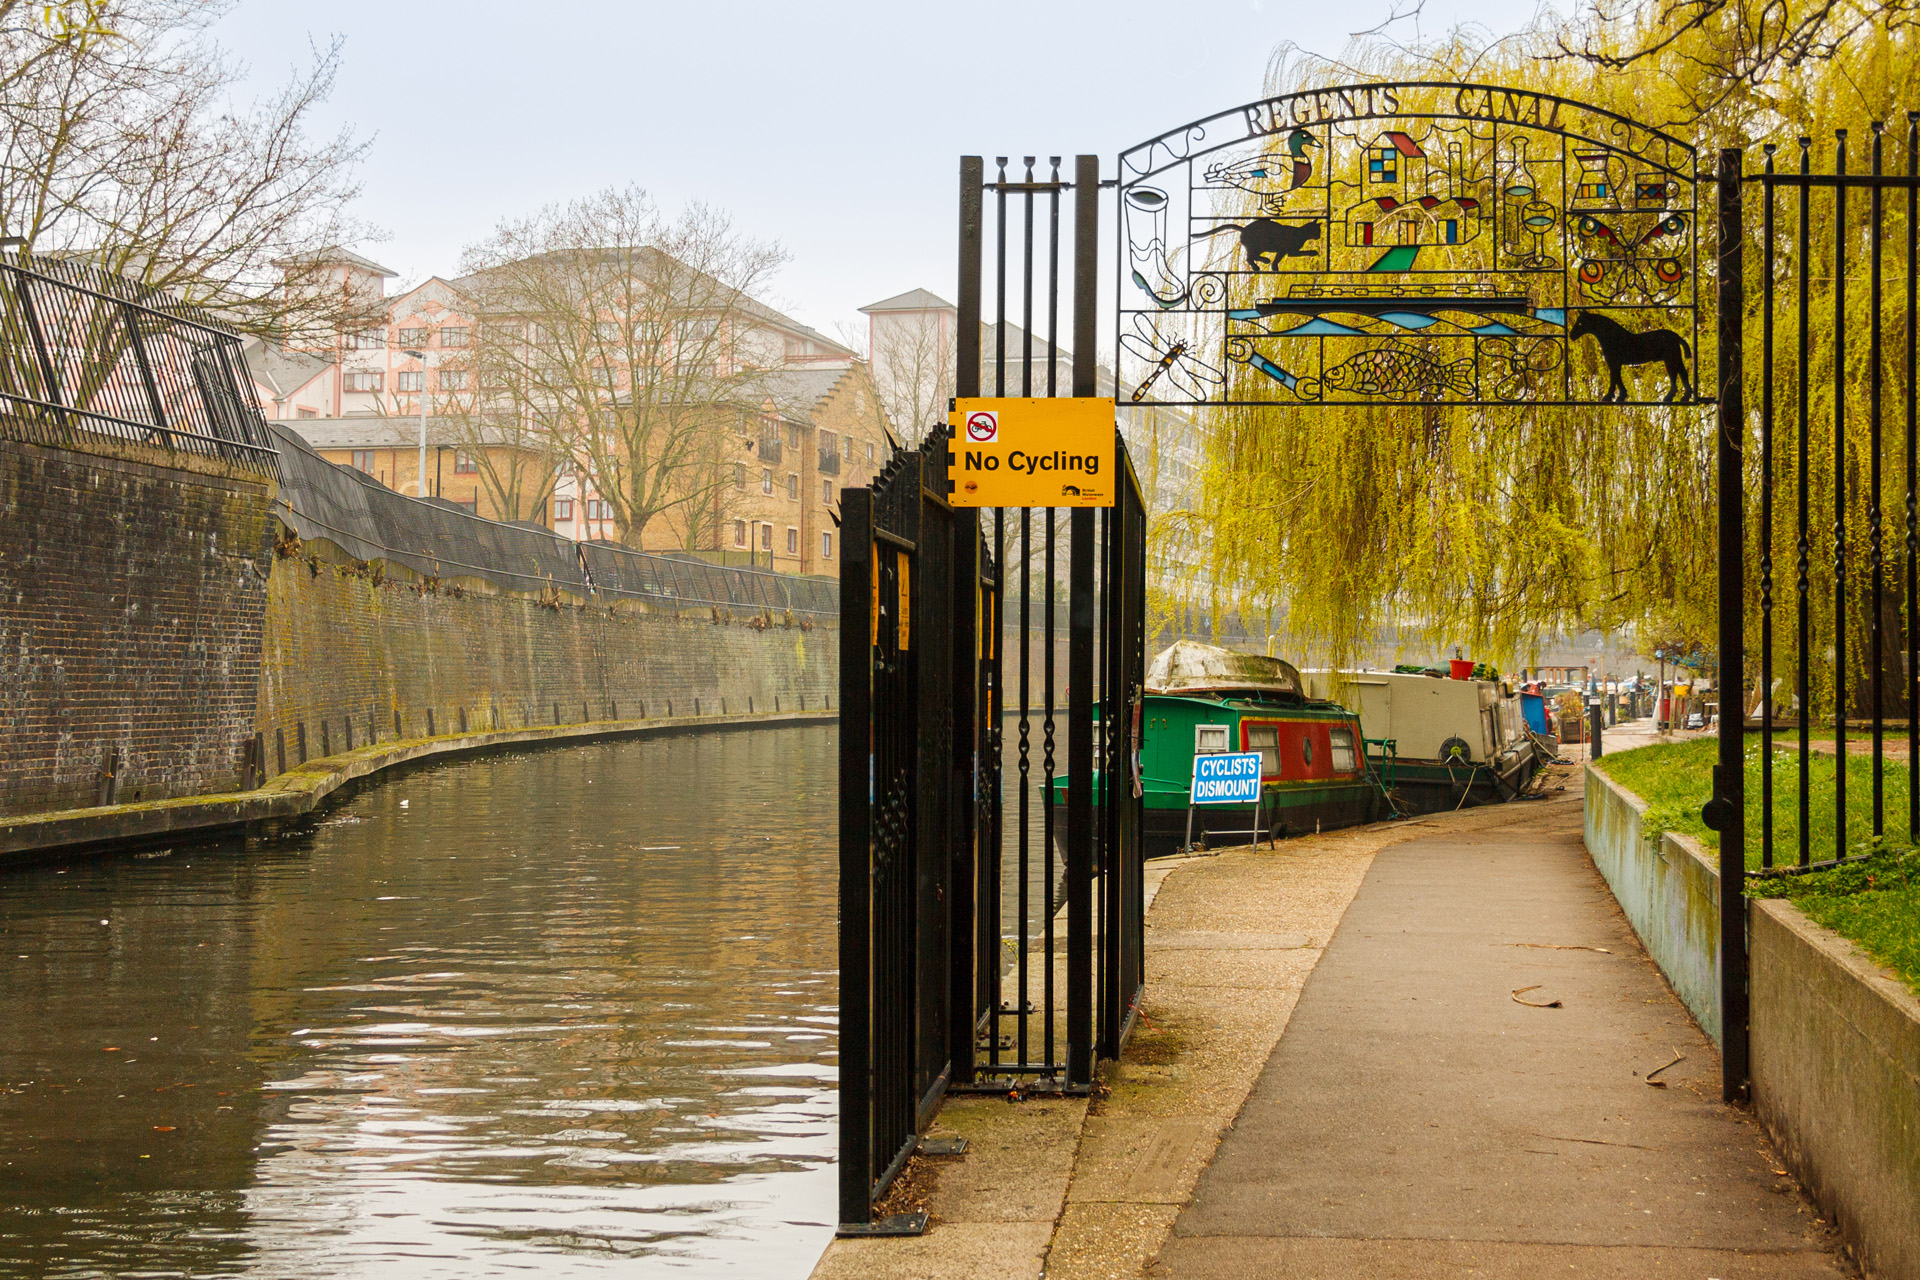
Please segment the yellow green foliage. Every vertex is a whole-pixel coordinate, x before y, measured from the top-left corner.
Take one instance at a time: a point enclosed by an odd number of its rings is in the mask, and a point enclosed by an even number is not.
[[[1208,409],[1201,417],[1209,442],[1201,505],[1185,519],[1244,615],[1272,609],[1285,620],[1291,650],[1315,661],[1345,657],[1395,625],[1505,661],[1522,660],[1545,633],[1596,626],[1711,650],[1714,632],[1714,408],[1598,408],[1400,404]],[[1721,146],[1745,146],[1751,172],[1775,144],[1781,168],[1799,167],[1798,137],[1811,136],[1814,170],[1832,170],[1836,129],[1847,129],[1849,168],[1870,167],[1876,121],[1886,121],[1884,165],[1904,173],[1909,162],[1907,108],[1920,106],[1913,4],[1739,4],[1708,0],[1664,0],[1560,17],[1498,41],[1469,29],[1426,44],[1359,43],[1337,62],[1278,54],[1269,73],[1268,94],[1363,81],[1456,80],[1522,86],[1611,110],[1693,141],[1709,175]],[[1841,221],[1827,193],[1815,194],[1806,227],[1809,301],[1807,485],[1813,513],[1807,569],[1815,635],[1831,635],[1836,381],[1840,383],[1839,458],[1850,518],[1849,663],[1859,671],[1870,488],[1868,338],[1874,325],[1865,195],[1853,195]],[[1763,547],[1771,551],[1775,598],[1791,611],[1798,532],[1792,518],[1798,336],[1791,296],[1782,296],[1774,330],[1774,470],[1782,486],[1771,533],[1760,536],[1762,286],[1771,271],[1761,234],[1764,193],[1748,183],[1745,252],[1749,495],[1750,643],[1756,642]],[[1882,453],[1887,562],[1899,563],[1907,480],[1899,442],[1907,410],[1905,248],[1909,200],[1904,192],[1885,197],[1882,400],[1889,443]],[[1713,186],[1703,184],[1699,295],[1704,306],[1696,364],[1705,397],[1715,391]],[[1797,280],[1800,232],[1797,196],[1776,195],[1773,277]],[[1846,307],[1834,311],[1836,238],[1846,228]],[[1597,353],[1582,343],[1570,355],[1577,376],[1598,373]],[[1776,673],[1788,679],[1789,624],[1776,635]],[[1842,376],[1836,380],[1834,334],[1848,333]]]

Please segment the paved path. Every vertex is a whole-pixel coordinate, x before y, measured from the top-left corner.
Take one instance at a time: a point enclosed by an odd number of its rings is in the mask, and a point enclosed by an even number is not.
[[[1719,1101],[1719,1060],[1647,960],[1582,850],[1574,805],[1547,826],[1430,837],[1382,850],[1304,989],[1285,1032],[1177,1222],[1152,1274],[1172,1279],[1280,1277],[1292,1280],[1465,1276],[1518,1280],[1545,1277],[1831,1278],[1846,1275],[1756,1125]],[[1649,1087],[1644,1077],[1680,1052],[1686,1059],[1660,1075],[1667,1088]]]

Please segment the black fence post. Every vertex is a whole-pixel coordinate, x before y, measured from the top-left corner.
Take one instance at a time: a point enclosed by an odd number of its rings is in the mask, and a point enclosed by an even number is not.
[[[840,837],[839,936],[840,979],[839,1024],[840,1159],[839,1220],[843,1227],[872,1222],[872,1092],[870,795],[872,783],[870,728],[870,673],[873,621],[869,607],[873,571],[872,494],[867,488],[853,488],[841,495],[842,543],[841,588],[839,786]]]
[[[1744,278],[1742,196],[1743,159],[1741,149],[1721,151],[1718,172],[1718,413],[1717,417],[1719,726],[1713,797],[1703,816],[1720,837],[1720,989],[1724,1099],[1730,1102],[1745,1099],[1748,1087],[1748,980],[1744,778],[1744,520],[1743,453],[1744,435],[1743,378]]]
[[[1092,732],[1094,682],[1095,556],[1096,524],[1092,508],[1075,508],[1069,518],[1068,790],[1066,875],[1068,883],[1068,1008],[1067,1083],[1072,1086],[1091,1084],[1093,1063],[1092,861],[1095,819],[1092,790],[1095,765]],[[1077,398],[1098,394],[1096,363],[1097,341],[1099,157],[1084,155],[1075,158],[1072,389]]]

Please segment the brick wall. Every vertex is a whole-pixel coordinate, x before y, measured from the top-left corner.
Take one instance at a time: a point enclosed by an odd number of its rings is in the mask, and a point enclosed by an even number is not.
[[[710,612],[652,612],[624,603],[616,607],[495,593],[476,581],[428,583],[407,574],[389,579],[340,555],[326,542],[311,542],[273,566],[257,705],[267,772],[321,755],[392,738],[601,720],[822,709],[837,687],[837,633],[829,627],[756,626],[751,616],[715,619]]]
[[[481,581],[427,582],[408,572],[363,565],[324,542],[276,544],[269,486],[213,463],[112,443],[86,454],[0,440],[0,816],[233,791],[249,785],[248,747],[258,732],[264,777],[302,761],[380,740],[535,724],[822,709],[837,685],[837,634],[831,627],[783,626],[784,618],[726,617],[506,594]]]
[[[0,815],[88,806],[106,799],[110,771],[114,798],[123,803],[237,789],[242,782],[242,752],[254,721],[271,540],[268,486],[213,463],[103,442],[100,453],[80,453],[0,440]]]

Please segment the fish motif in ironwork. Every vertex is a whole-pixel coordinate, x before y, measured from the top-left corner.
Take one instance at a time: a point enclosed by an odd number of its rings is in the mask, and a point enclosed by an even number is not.
[[[1399,400],[1444,398],[1448,393],[1469,398],[1475,393],[1474,360],[1470,355],[1451,362],[1443,362],[1418,349],[1400,344],[1390,344],[1364,351],[1328,369],[1320,379],[1326,391]]]

